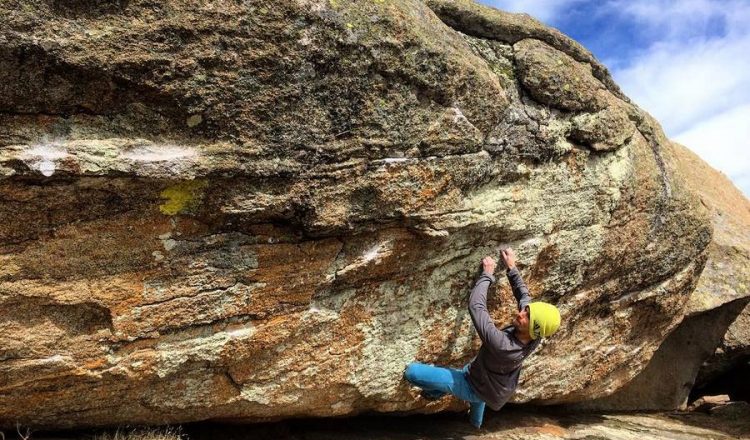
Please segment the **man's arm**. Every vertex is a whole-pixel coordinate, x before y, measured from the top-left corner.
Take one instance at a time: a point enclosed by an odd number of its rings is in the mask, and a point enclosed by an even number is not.
[[[521,310],[531,302],[531,297],[528,288],[522,278],[516,266],[516,257],[514,251],[510,248],[501,250],[501,255],[507,268],[507,276],[509,280],[513,294],[518,304],[518,310]]]
[[[469,311],[474,325],[483,343],[496,350],[501,350],[507,346],[507,335],[496,328],[488,311],[486,306],[487,296],[487,291],[491,283],[495,281],[493,274],[496,265],[494,261],[491,257],[485,257],[482,262],[483,266],[483,273],[476,282],[472,290],[469,300]]]
[[[528,289],[517,268],[514,267],[506,272],[511,286],[513,294],[518,304],[518,309],[519,311],[528,306],[531,301],[531,297]]]

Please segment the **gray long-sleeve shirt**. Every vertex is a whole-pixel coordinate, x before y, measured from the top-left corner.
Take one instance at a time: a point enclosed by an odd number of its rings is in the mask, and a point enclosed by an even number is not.
[[[488,286],[496,279],[490,274],[482,273],[472,289],[469,301],[469,311],[474,325],[483,343],[478,354],[469,367],[469,381],[477,394],[494,410],[499,410],[509,399],[517,386],[522,362],[539,344],[539,340],[533,340],[525,345],[514,336],[515,329],[512,325],[499,330],[494,324],[486,306]],[[528,289],[517,269],[513,268],[507,274],[514,296],[518,303],[518,311],[527,306],[531,301]]]

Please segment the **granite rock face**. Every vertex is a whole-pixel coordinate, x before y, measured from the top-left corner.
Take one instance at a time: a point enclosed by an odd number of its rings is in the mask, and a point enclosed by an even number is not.
[[[714,309],[720,305],[735,302],[740,306],[750,301],[750,200],[730,182],[727,177],[708,166],[694,154],[681,147],[677,156],[679,166],[693,190],[699,194],[702,201],[711,211],[714,233],[709,249],[709,258],[689,304],[690,310],[704,311]],[[750,305],[746,305],[736,317],[722,336],[720,344],[711,348],[716,351],[701,365],[696,382],[696,387],[702,387],[750,360]]]
[[[4,1],[0,15],[0,423],[60,427],[224,419],[252,421],[304,416],[332,416],[366,412],[432,412],[461,406],[450,399],[432,403],[418,399],[400,377],[406,363],[416,360],[461,366],[479,347],[465,304],[481,258],[505,244],[518,249],[522,271],[535,297],[560,306],[564,327],[528,360],[515,401],[547,404],[585,401],[614,393],[644,369],[664,339],[682,320],[707,255],[712,230],[708,214],[677,172],[674,151],[655,120],[625,99],[601,65],[577,43],[525,16],[504,13],[466,2],[404,0],[399,2],[280,1],[269,7],[266,2],[180,1]],[[507,282],[500,280],[490,305],[498,323],[508,321],[513,308]]]
[[[707,263],[685,309],[685,318],[665,340],[647,366],[630,382],[611,395],[575,404],[576,408],[590,410],[666,410],[686,407],[690,393],[746,362],[750,353],[750,290],[750,202],[731,182],[727,177],[711,167],[683,145],[672,143],[672,151],[678,168],[688,188],[698,194],[702,204],[709,210],[714,231],[708,250]]]
[[[699,195],[702,204],[707,207],[710,213],[714,232],[709,247],[709,259],[689,303],[688,313],[699,313],[736,300],[747,300],[750,296],[750,201],[725,175],[709,166],[694,153],[679,144],[674,143],[676,162],[689,188]],[[740,341],[727,335],[728,344],[736,344]],[[750,341],[750,335],[746,340]]]

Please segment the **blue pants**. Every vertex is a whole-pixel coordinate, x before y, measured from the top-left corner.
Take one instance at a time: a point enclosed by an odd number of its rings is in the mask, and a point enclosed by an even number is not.
[[[451,394],[470,403],[470,423],[477,428],[481,428],[485,407],[485,403],[474,391],[467,379],[469,363],[461,370],[413,362],[407,366],[404,375],[405,379],[414,385],[422,388],[429,397],[438,398],[446,394]]]

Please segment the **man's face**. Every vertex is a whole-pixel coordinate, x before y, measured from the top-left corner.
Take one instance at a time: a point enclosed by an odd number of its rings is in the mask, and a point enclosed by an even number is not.
[[[517,314],[513,321],[513,326],[518,329],[524,330],[529,328],[529,315],[528,306],[527,306],[517,313]]]

